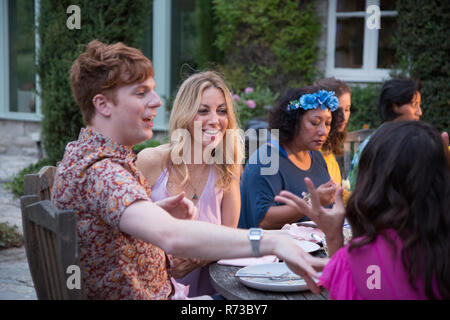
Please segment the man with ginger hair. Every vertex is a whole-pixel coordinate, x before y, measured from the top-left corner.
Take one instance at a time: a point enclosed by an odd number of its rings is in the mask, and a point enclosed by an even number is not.
[[[186,297],[175,289],[179,287],[170,276],[170,269],[166,257],[166,252],[178,256],[211,260],[266,255],[276,255],[285,261],[293,271],[303,276],[312,290],[317,293],[319,289],[311,277],[318,277],[315,268],[322,268],[327,260],[313,257],[303,251],[291,238],[253,229],[251,244],[247,230],[239,230],[192,220],[195,214],[193,204],[181,194],[159,203],[151,202],[151,192],[143,176],[136,168],[133,146],[152,137],[153,120],[161,101],[155,91],[155,84],[152,64],[140,51],[120,43],[108,45],[95,40],[88,44],[86,49],[74,62],[71,71],[71,85],[75,99],[80,107],[86,127],[81,129],[78,140],[68,144],[64,156],[57,169],[52,198],[53,203],[60,209],[70,209],[75,211],[77,216],[77,232],[83,281],[89,299],[168,299]]]

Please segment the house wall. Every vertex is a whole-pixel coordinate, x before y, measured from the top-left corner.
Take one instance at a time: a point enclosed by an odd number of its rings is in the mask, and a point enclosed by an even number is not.
[[[39,156],[39,151],[37,141],[40,141],[41,127],[40,122],[35,122],[15,120],[10,120],[0,119],[0,154],[5,155]]]

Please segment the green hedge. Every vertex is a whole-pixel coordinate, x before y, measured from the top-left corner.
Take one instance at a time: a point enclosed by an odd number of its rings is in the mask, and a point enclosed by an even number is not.
[[[215,16],[217,20],[216,29],[217,36],[216,45],[225,55],[222,71],[232,86],[235,92],[241,92],[244,88],[249,86],[262,88],[267,87],[275,92],[282,92],[289,86],[294,87],[312,83],[317,76],[316,62],[319,50],[318,43],[321,31],[321,25],[316,13],[316,1],[266,0],[213,0]]]
[[[348,130],[349,131],[359,130],[365,128],[376,129],[381,124],[381,120],[377,106],[377,102],[381,89],[381,84],[370,84],[366,86],[356,86],[352,87],[351,106],[351,115],[349,119]]]
[[[62,158],[67,143],[77,139],[80,129],[84,126],[79,108],[72,97],[70,86],[69,73],[71,65],[78,55],[83,51],[86,44],[94,39],[109,43],[121,41],[130,46],[142,48],[144,32],[152,17],[152,1],[144,0],[116,0],[113,5],[110,0],[80,0],[75,3],[81,8],[81,29],[69,30],[66,26],[66,22],[70,15],[66,13],[67,8],[74,2],[70,0],[41,0],[39,27],[40,41],[38,67],[41,85],[42,112],[44,116],[42,123],[42,132],[44,145],[50,161],[55,163]]]
[[[401,70],[403,75],[408,75],[413,78],[421,79],[423,84],[422,99],[423,120],[428,121],[440,130],[450,130],[450,38],[449,34],[450,22],[450,2],[443,0],[403,0],[398,2],[397,31],[394,41],[397,55],[397,67]]]

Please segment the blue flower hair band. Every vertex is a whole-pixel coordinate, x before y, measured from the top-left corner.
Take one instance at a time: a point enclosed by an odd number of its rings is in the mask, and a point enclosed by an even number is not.
[[[300,97],[300,99],[291,101],[286,110],[296,110],[299,108],[306,110],[315,109],[320,106],[321,110],[327,110],[327,108],[332,112],[336,110],[339,105],[339,101],[335,94],[336,93],[332,91],[320,90],[319,91],[311,94],[305,94]]]

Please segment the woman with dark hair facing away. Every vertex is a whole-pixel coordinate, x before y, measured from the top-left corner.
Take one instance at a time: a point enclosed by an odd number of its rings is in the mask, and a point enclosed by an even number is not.
[[[307,205],[303,199],[284,191],[276,199],[291,206],[308,215],[325,233],[332,258],[324,269],[319,283],[328,290],[332,299],[450,299],[450,156],[448,150],[448,135],[440,134],[430,125],[422,121],[386,122],[375,133],[362,153],[356,186],[344,210],[339,190],[336,196],[336,206],[332,209],[325,209],[320,206],[312,182],[307,180],[308,188],[311,193],[312,206]],[[345,217],[350,223],[354,238],[342,249],[342,225]]]
[[[333,201],[336,186],[330,179],[326,164],[320,151],[328,136],[332,118],[331,113],[338,108],[338,100],[334,93],[323,90],[316,86],[310,86],[297,89],[290,89],[279,100],[276,105],[269,113],[269,128],[274,135],[275,130],[279,131],[278,139],[272,139],[251,155],[245,167],[241,182],[241,211],[238,227],[242,228],[259,227],[265,229],[279,229],[286,224],[297,222],[302,219],[310,220],[305,216],[289,207],[276,202],[273,198],[282,190],[289,190],[298,195],[308,191],[304,181],[304,177],[310,177],[318,187],[322,205],[329,206]],[[264,154],[274,162],[268,163],[264,158]],[[273,168],[273,172],[265,172],[269,167]]]
[[[332,77],[330,78],[325,78],[314,83],[322,89],[335,92],[335,94],[339,101],[339,107],[332,115],[331,129],[328,137],[321,149],[321,152],[326,162],[330,176],[334,182],[341,186],[342,177],[340,168],[335,156],[343,156],[343,143],[347,134],[347,125],[350,117],[351,99],[351,89],[345,82]]]
[[[422,86],[420,81],[411,79],[393,79],[385,82],[382,88],[377,105],[379,114],[383,123],[390,121],[398,121],[419,120],[422,115],[421,104],[421,96],[420,91]],[[358,164],[360,157],[362,151],[370,140],[371,136],[369,136],[361,143],[353,158],[348,176],[348,179],[350,183],[350,189],[353,190],[355,185],[356,179],[358,172]]]

